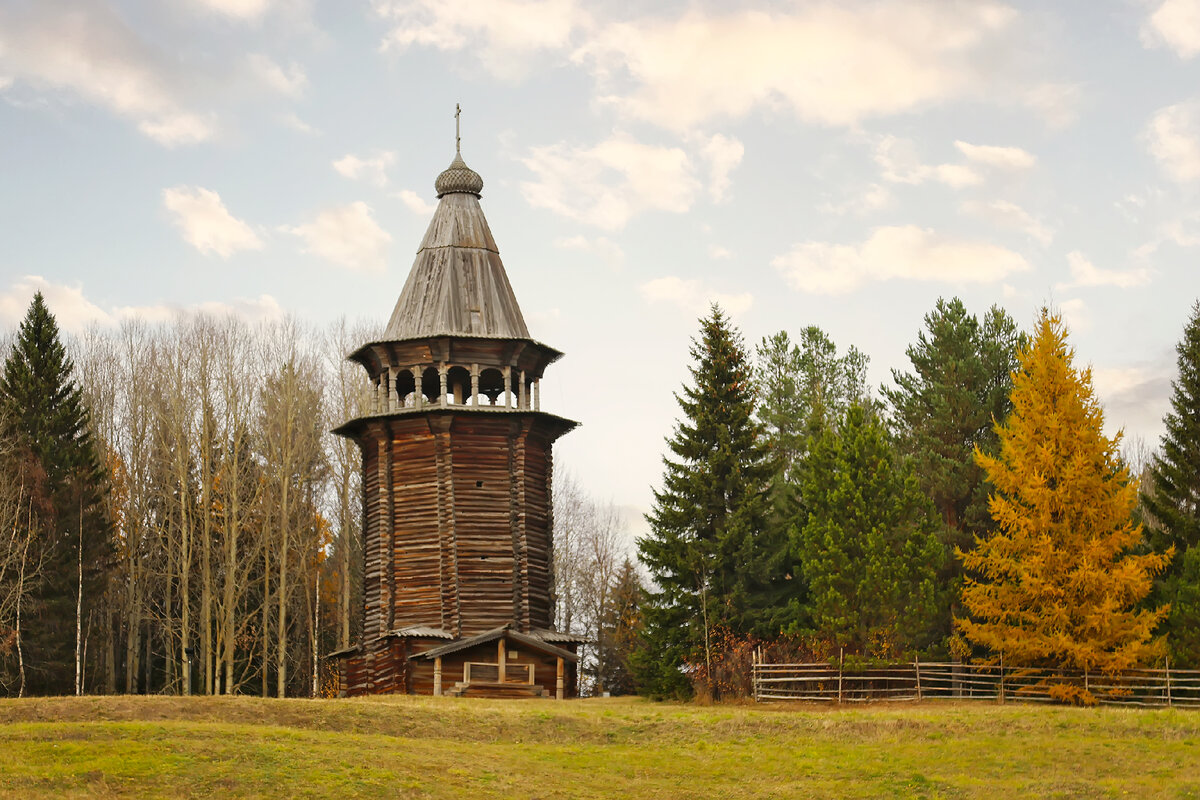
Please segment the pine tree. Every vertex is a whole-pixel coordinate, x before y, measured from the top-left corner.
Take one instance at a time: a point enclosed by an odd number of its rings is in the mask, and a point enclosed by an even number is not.
[[[925,330],[919,333],[917,342],[905,350],[915,370],[911,374],[893,370],[895,389],[883,389],[892,409],[902,451],[914,459],[916,473],[953,537],[948,543],[952,547],[968,547],[972,537],[995,527],[987,510],[988,486],[973,454],[976,448],[993,454],[997,443],[994,422],[1006,419],[1010,410],[1011,373],[1016,367],[1016,355],[1023,342],[1014,322],[1002,309],[992,307],[981,324],[956,297],[947,302],[940,297],[933,311],[925,316]]]
[[[1200,301],[1193,305],[1191,318],[1177,347],[1178,378],[1172,384],[1171,410],[1164,419],[1165,430],[1160,449],[1151,462],[1147,489],[1141,497],[1152,522],[1147,528],[1147,541],[1153,550],[1160,553],[1175,549],[1175,558],[1159,577],[1152,597],[1156,603],[1169,603],[1171,608],[1165,626],[1173,663],[1183,667],[1200,667]]]
[[[111,526],[104,509],[108,477],[89,427],[89,413],[80,390],[71,377],[74,368],[60,340],[58,327],[40,292],[35,295],[7,359],[0,385],[0,399],[10,424],[9,434],[15,437],[45,475],[40,537],[43,580],[28,609],[26,643],[30,693],[72,693],[76,685],[77,631],[100,602],[112,551]],[[82,569],[82,613],[76,614],[80,593],[79,569]]]
[[[941,603],[935,577],[945,558],[933,510],[907,465],[896,458],[881,423],[857,404],[849,408],[837,430],[829,429],[817,440],[809,458],[801,493],[808,517],[794,530],[804,578],[809,586],[812,623],[817,633],[856,653],[889,658],[927,645]]]
[[[998,445],[994,422],[1006,419],[1011,409],[1009,398],[1017,351],[1025,343],[1013,320],[1000,308],[993,306],[981,322],[956,297],[949,301],[939,298],[933,310],[924,317],[925,328],[906,351],[914,372],[892,371],[895,387],[883,390],[892,408],[892,419],[900,450],[912,463],[922,489],[932,501],[942,522],[940,533],[947,552],[969,548],[974,538],[993,530],[995,525],[988,511],[989,485],[973,454],[976,448],[993,455]],[[963,569],[959,559],[947,558],[939,577],[940,589],[950,597],[940,624],[942,637],[950,634],[961,582]]]
[[[657,585],[644,608],[645,628],[637,682],[651,695],[686,694],[687,688],[678,668],[685,661],[705,664],[712,630],[719,625],[741,634],[771,628],[770,610],[779,605],[786,549],[765,523],[768,509],[767,489],[772,474],[759,423],[754,418],[755,397],[748,360],[739,335],[715,304],[690,352],[696,363],[690,368],[693,383],[676,396],[683,415],[667,445],[672,455],[664,458],[663,489],[655,491],[654,509],[646,516],[652,532],[638,542],[640,556]]]
[[[1019,354],[1020,370],[1014,378],[1011,417],[997,428],[1001,448],[995,457],[977,449],[976,457],[996,489],[988,505],[998,527],[993,534],[977,538],[975,548],[960,554],[966,567],[979,575],[966,580],[961,598],[971,617],[957,620],[966,638],[1015,664],[1063,666],[1087,670],[1117,671],[1145,661],[1156,651],[1151,634],[1167,609],[1137,609],[1170,554],[1135,554],[1142,530],[1131,521],[1138,490],[1117,455],[1119,436],[1112,440],[1102,433],[1103,415],[1092,389],[1090,368],[1076,371],[1065,328],[1057,315],[1043,309],[1031,345]]]

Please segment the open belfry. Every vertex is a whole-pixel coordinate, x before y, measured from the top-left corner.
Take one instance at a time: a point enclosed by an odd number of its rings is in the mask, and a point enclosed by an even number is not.
[[[508,696],[573,695],[578,637],[553,631],[552,442],[578,424],[540,409],[540,383],[545,369],[563,354],[531,338],[479,201],[484,181],[463,162],[458,136],[454,161],[434,182],[439,202],[381,340],[366,344],[349,356],[366,368],[373,390],[368,413],[335,429],[358,444],[363,458],[363,613],[361,642],[338,654],[340,690],[343,695],[402,693]]]

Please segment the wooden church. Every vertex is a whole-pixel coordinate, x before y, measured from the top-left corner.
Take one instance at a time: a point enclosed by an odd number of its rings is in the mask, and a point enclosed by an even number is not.
[[[437,207],[381,340],[367,343],[348,357],[365,367],[373,390],[368,414],[349,421],[334,431],[357,442],[362,453],[364,586],[362,640],[337,654],[340,694],[402,693],[507,696],[573,696],[579,638],[553,630],[551,444],[578,423],[540,410],[540,382],[546,368],[563,355],[530,336],[479,201],[484,181],[462,161],[460,143],[453,161],[436,179]]]

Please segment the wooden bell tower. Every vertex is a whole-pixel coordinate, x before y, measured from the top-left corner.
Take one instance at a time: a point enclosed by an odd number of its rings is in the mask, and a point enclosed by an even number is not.
[[[453,683],[462,693],[513,694],[514,686],[545,690],[573,674],[577,638],[553,632],[552,519],[552,443],[578,424],[540,409],[540,382],[546,368],[563,354],[531,339],[479,201],[483,180],[463,162],[459,146],[454,159],[434,182],[439,202],[383,336],[349,355],[367,370],[372,388],[370,413],[347,422],[335,431],[359,444],[363,460],[364,607],[361,642],[338,654],[343,694],[390,692],[444,693]]]

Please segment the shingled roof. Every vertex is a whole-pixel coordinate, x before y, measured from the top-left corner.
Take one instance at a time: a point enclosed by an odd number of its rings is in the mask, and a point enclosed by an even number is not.
[[[508,279],[495,242],[479,202],[482,179],[462,161],[461,154],[456,154],[454,161],[438,178],[435,186],[440,200],[384,334],[384,340],[402,340],[444,335],[528,339],[530,335]]]

